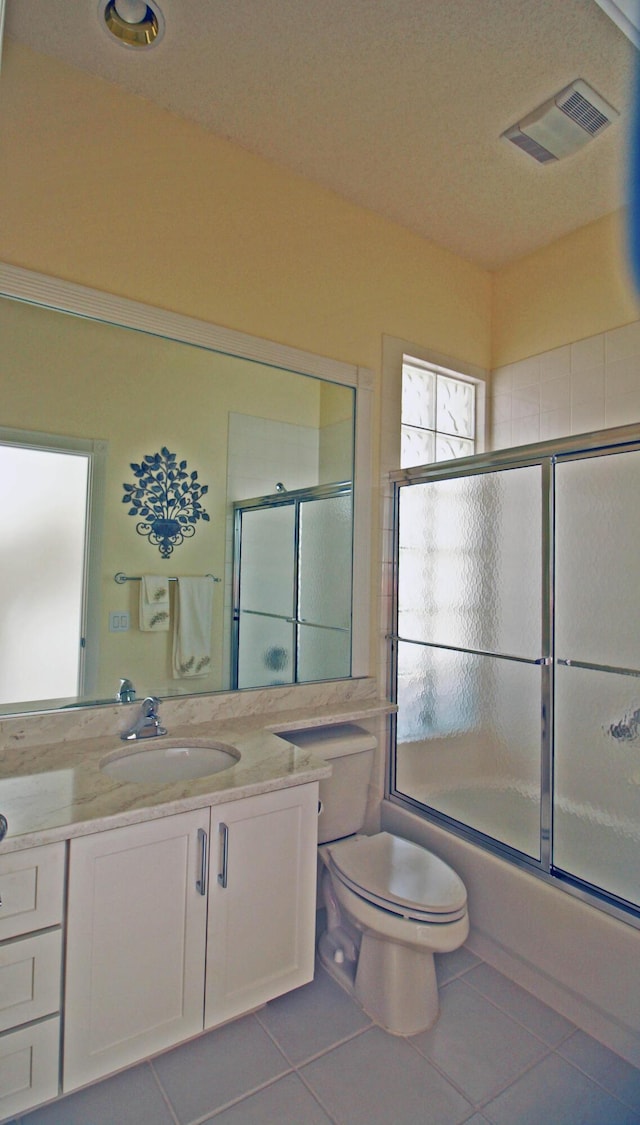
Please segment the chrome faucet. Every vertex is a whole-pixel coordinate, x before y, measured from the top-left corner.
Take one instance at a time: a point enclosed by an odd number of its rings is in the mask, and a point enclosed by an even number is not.
[[[117,702],[131,702],[135,700],[136,695],[135,688],[130,679],[121,677],[119,689],[115,697]]]
[[[161,725],[158,713],[158,707],[161,701],[155,697],[146,697],[142,704],[141,714],[131,728],[123,732],[120,736],[122,740],[133,740],[166,735],[168,730]]]

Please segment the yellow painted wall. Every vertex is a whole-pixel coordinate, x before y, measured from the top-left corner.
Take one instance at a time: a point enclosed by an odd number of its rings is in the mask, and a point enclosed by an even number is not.
[[[379,369],[382,332],[412,340],[485,367],[489,358],[490,279],[484,271],[303,179],[111,85],[7,41],[0,76],[0,259],[339,359]]]
[[[389,221],[111,85],[6,40],[0,82],[0,260],[374,370],[372,489],[376,489],[382,335],[388,334],[484,368],[490,359],[491,279],[486,272]],[[371,670],[375,669],[377,625],[376,580],[371,592]],[[374,503],[373,576],[379,551],[378,505]]]
[[[500,270],[493,275],[492,369],[629,323],[640,317],[640,302],[630,279],[625,244],[626,212],[616,212],[579,229],[532,254]]]

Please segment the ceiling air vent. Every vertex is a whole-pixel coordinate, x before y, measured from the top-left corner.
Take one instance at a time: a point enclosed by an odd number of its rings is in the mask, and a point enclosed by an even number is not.
[[[618,117],[619,113],[585,82],[579,79],[550,99],[501,135],[525,151],[540,163],[548,163],[573,153],[599,134]]]

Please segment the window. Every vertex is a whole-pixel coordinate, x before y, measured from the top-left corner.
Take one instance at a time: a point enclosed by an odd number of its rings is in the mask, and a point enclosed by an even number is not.
[[[401,450],[401,468],[467,456],[476,452],[476,382],[448,369],[426,364],[405,354],[402,367]]]

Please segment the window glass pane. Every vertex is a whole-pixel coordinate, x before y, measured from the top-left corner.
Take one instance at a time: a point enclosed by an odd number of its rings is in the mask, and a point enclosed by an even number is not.
[[[435,429],[435,387],[436,373],[404,363],[402,377],[402,422],[429,429]]]
[[[401,468],[432,463],[435,459],[435,435],[433,431],[419,429],[403,425],[401,429]]]
[[[462,438],[455,438],[439,433],[436,436],[436,461],[442,461],[450,459],[468,456],[474,454],[474,444],[473,440]]]
[[[437,382],[437,419],[435,427],[438,431],[453,435],[469,438],[474,438],[474,413],[475,385],[439,374]]]

